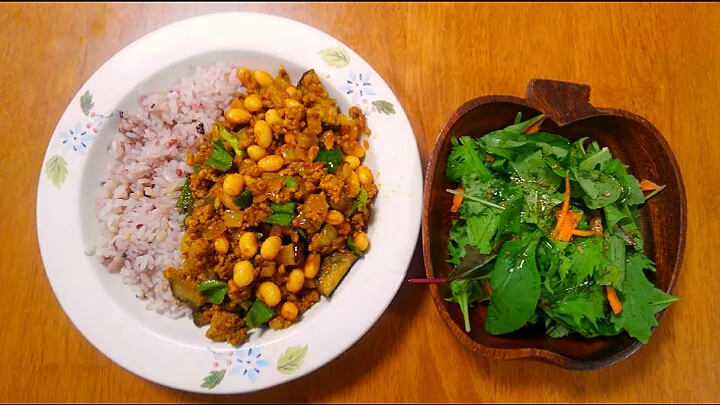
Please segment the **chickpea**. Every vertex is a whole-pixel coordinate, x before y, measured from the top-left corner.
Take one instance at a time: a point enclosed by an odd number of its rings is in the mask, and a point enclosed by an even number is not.
[[[284,318],[288,320],[292,320],[296,318],[298,314],[298,309],[296,305],[291,302],[286,302],[282,305],[281,310],[281,314]]]
[[[344,190],[350,198],[355,198],[359,194],[361,189],[358,175],[353,170],[348,177],[346,186]]]
[[[236,196],[240,194],[243,190],[245,185],[244,179],[242,175],[235,173],[226,176],[223,182],[223,189],[224,193],[230,196]]]
[[[279,287],[274,283],[269,281],[265,281],[258,286],[258,291],[259,299],[271,308],[275,306],[280,302],[281,298],[281,293]]]
[[[261,147],[257,145],[252,145],[247,148],[248,157],[249,156],[253,161],[258,161],[262,159],[266,156],[266,149]]]
[[[243,175],[244,180],[246,185],[249,186],[253,185],[258,180],[248,175]]]
[[[243,108],[232,108],[224,112],[224,116],[226,120],[232,124],[245,124],[249,122],[251,118],[251,114]]]
[[[272,85],[273,83],[273,79],[271,75],[267,72],[263,70],[258,69],[253,72],[254,79],[263,87],[268,87]]]
[[[281,238],[277,236],[270,236],[263,242],[260,249],[260,253],[262,257],[268,260],[273,260],[278,254],[282,244]]]
[[[267,109],[265,116],[265,120],[271,125],[277,124],[281,124],[282,123],[282,119],[276,109],[269,109],[268,111]]]
[[[297,88],[294,87],[294,86],[290,86],[286,88],[286,93],[291,97],[295,99],[299,99],[301,95]]]
[[[365,150],[358,142],[353,148],[353,149],[350,154],[356,157],[361,159],[362,158],[365,156]]]
[[[259,168],[263,171],[268,172],[273,172],[278,170],[285,164],[284,160],[281,156],[275,155],[266,156],[259,160],[257,164],[258,168]]]
[[[358,157],[351,155],[345,155],[342,160],[347,163],[348,163],[351,169],[353,170],[357,169],[360,165],[360,161]]]
[[[244,258],[249,259],[253,258],[256,254],[258,249],[258,245],[255,233],[253,232],[246,232],[241,235],[238,243],[239,245],[241,254]]]
[[[304,274],[306,278],[314,278],[317,274],[319,270],[320,264],[320,258],[321,260],[320,254],[316,253],[311,253],[307,258],[304,267]]]
[[[319,147],[316,145],[314,145],[309,148],[307,156],[307,161],[312,162],[314,162],[319,152]]]
[[[223,235],[217,237],[213,240],[213,244],[215,251],[219,254],[223,255],[227,253],[229,249],[229,242],[227,238]]]
[[[342,213],[336,210],[329,210],[327,215],[325,219],[325,222],[331,225],[338,225],[342,224],[345,220],[345,219]]]
[[[255,89],[259,86],[251,71],[247,67],[243,67],[237,71],[237,75],[239,79],[247,89]]]
[[[233,268],[233,282],[240,288],[246,287],[250,285],[254,280],[254,268],[251,262],[247,260],[243,260],[236,263]]]
[[[300,291],[302,288],[305,280],[305,276],[303,270],[297,269],[291,271],[287,278],[286,287],[288,292],[294,293]]]
[[[245,98],[244,102],[244,106],[248,111],[252,112],[256,112],[261,110],[263,106],[262,98],[257,94],[251,94]]]
[[[296,100],[289,98],[285,100],[285,106],[288,108],[298,107],[302,106],[302,104]]]
[[[254,125],[254,131],[257,145],[263,148],[267,148],[271,145],[273,138],[272,131],[269,124],[264,120],[257,120]]]
[[[373,177],[371,170],[367,167],[363,165],[364,166],[359,166],[356,170],[360,183],[364,185],[372,184],[374,180]]]
[[[357,247],[360,251],[364,252],[368,249],[369,245],[369,240],[365,232],[358,232],[358,233],[354,235],[354,241]]]

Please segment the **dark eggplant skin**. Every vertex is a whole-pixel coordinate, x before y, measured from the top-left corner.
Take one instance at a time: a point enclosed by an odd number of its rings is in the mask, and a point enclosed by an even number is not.
[[[357,255],[349,251],[336,251],[324,258],[321,264],[318,276],[318,283],[317,290],[324,296],[329,297],[339,284],[343,278],[358,259]]]

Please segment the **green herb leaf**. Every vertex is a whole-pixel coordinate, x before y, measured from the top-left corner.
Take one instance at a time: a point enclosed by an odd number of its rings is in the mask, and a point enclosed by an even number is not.
[[[579,285],[583,283],[590,277],[604,269],[605,263],[604,247],[604,237],[585,237],[579,239],[568,246],[567,251],[567,255],[570,265],[568,276],[572,276],[572,284]]]
[[[446,176],[451,180],[460,183],[465,176],[477,175],[480,181],[487,181],[493,177],[489,170],[484,165],[484,158],[476,141],[469,137],[465,136],[460,138],[458,145],[452,148],[447,160],[446,167]]]
[[[615,179],[597,170],[593,170],[586,172],[573,169],[573,173],[584,192],[586,193],[583,198],[588,207],[592,209],[597,209],[613,203],[619,199],[622,193],[622,187]]]
[[[218,305],[222,303],[228,290],[228,285],[224,282],[216,280],[208,280],[202,282],[198,284],[197,290],[203,294],[206,298],[207,302]]]
[[[555,189],[559,187],[563,180],[563,176],[558,176],[546,163],[540,150],[535,151],[535,152],[521,156],[516,160],[510,163],[516,174],[518,183],[532,183],[540,187]]]
[[[355,213],[359,207],[367,205],[366,204],[369,196],[366,190],[365,189],[361,189],[356,199],[354,199],[351,205],[351,207],[347,216],[348,218],[355,214]]]
[[[275,315],[275,311],[260,300],[256,300],[251,307],[247,314],[245,318],[245,324],[248,329],[253,329],[269,321]]]
[[[187,209],[193,206],[193,199],[190,188],[189,180],[186,180],[182,188],[181,194],[176,204],[177,208]]]
[[[295,215],[297,203],[293,202],[289,202],[287,203],[270,203],[270,207],[274,213],[285,213]]]
[[[541,114],[537,116],[523,122],[518,123],[505,127],[504,130],[507,131],[519,133],[523,133],[528,128],[532,125],[541,120],[545,119],[545,114]]]
[[[658,325],[655,315],[666,308],[672,303],[680,299],[654,287],[644,275],[643,270],[648,268],[649,260],[635,257],[642,253],[632,253],[626,260],[626,275],[623,285],[623,291],[617,293],[623,308],[619,315],[611,314],[611,321],[617,328],[624,329],[631,336],[646,344],[651,334],[652,328]]]
[[[354,238],[348,237],[346,240],[346,244],[349,250],[355,254],[360,257],[364,257],[364,253],[359,249],[353,239]]]
[[[604,233],[604,243],[607,254],[607,260],[601,272],[595,278],[599,285],[611,285],[618,291],[622,291],[626,270],[626,253],[625,242],[623,238],[611,230],[616,228],[612,228],[608,231]]]
[[[223,139],[229,143],[234,150],[235,154],[239,156],[243,154],[243,150],[240,148],[239,141],[236,134],[232,133],[219,123],[221,122],[216,122],[216,126],[221,137]]]
[[[297,182],[294,176],[285,176],[284,179],[285,183],[287,188],[292,189],[297,187]]]
[[[214,144],[214,148],[210,157],[204,164],[204,166],[214,168],[219,170],[225,172],[230,169],[232,165],[233,159],[231,155],[226,151],[221,141],[217,140]]]
[[[519,124],[522,120],[522,113],[520,112],[518,112],[514,121],[513,125],[515,125]]]
[[[315,162],[324,162],[325,166],[330,174],[334,174],[342,160],[342,151],[339,149],[335,149],[331,150],[323,150],[319,151]]]
[[[497,231],[496,235],[492,243],[493,245],[497,245],[500,241],[501,236],[505,233],[518,234],[521,232],[522,209],[522,200],[523,202],[522,194],[517,194],[508,201],[498,220]]]
[[[274,213],[266,218],[263,222],[270,224],[274,224],[278,225],[287,226],[291,224],[294,218],[294,214],[282,212],[277,212],[279,213]]]
[[[466,247],[469,243],[469,238],[468,233],[465,227],[465,220],[453,220],[448,240],[448,246],[449,258],[447,262],[455,266],[459,265],[461,263],[461,259],[466,255]]]
[[[487,332],[493,335],[509,333],[521,328],[530,319],[536,308],[540,294],[540,277],[537,269],[535,255],[538,243],[537,236],[507,242],[503,244],[498,254],[493,271],[491,281],[492,293],[488,310],[486,325]]]
[[[233,201],[236,205],[242,209],[244,209],[248,207],[252,204],[253,200],[252,192],[249,190],[245,190],[236,197]]]
[[[583,285],[577,288],[565,291],[561,294],[555,297],[555,301],[551,305],[545,309],[546,313],[552,318],[561,321],[575,331],[585,336],[591,335],[594,328],[597,328],[598,322],[606,318],[605,311],[607,304],[603,287],[599,285]]]
[[[45,164],[45,172],[48,177],[51,181],[55,187],[60,188],[60,186],[64,181],[68,172],[67,168],[67,164],[65,160],[62,156],[58,155],[52,155]]]
[[[487,295],[477,280],[455,280],[450,283],[451,297],[446,299],[445,301],[457,303],[460,307],[464,320],[464,324],[466,332],[471,332],[471,327],[469,317],[470,306],[476,303],[487,299]]]
[[[608,148],[606,147],[600,150],[592,155],[588,156],[578,165],[578,169],[585,171],[589,171],[593,170],[598,169],[598,165],[600,171],[604,171],[607,164],[611,161],[612,157]]]

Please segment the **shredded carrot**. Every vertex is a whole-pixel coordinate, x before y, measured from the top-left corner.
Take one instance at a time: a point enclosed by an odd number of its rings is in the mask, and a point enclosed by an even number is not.
[[[660,186],[649,180],[645,179],[640,182],[640,186],[642,191],[652,191],[658,189]]]
[[[488,296],[491,296],[492,292],[491,286],[489,280],[485,279],[483,279],[483,283],[486,293],[487,291]]]
[[[595,231],[591,231],[581,230],[576,229],[572,231],[572,235],[577,236],[586,236],[586,237],[590,236],[594,236],[596,235]]]
[[[566,171],[565,182],[565,193],[563,205],[559,215],[556,214],[558,222],[552,234],[555,239],[559,239],[559,235],[561,231],[565,226],[567,219],[566,217],[569,210],[570,202],[570,190],[569,171]]]
[[[525,129],[524,134],[532,134],[538,132],[539,129],[541,125],[546,118],[547,117],[543,117],[543,118],[534,123]]]
[[[609,286],[606,286],[607,297],[614,314],[618,314],[623,310],[622,305],[613,287]]]
[[[486,160],[490,162],[494,162],[495,159],[494,156],[488,154],[487,156],[486,154]]]
[[[458,209],[459,210],[463,200],[463,196],[461,195],[454,194],[453,197],[453,202],[452,206],[450,210],[452,212],[458,212]],[[464,193],[464,189],[463,189],[462,185],[461,185],[457,187],[456,191],[460,193]]]
[[[582,218],[582,214],[573,211],[569,211],[565,216],[565,221],[562,228],[558,235],[557,239],[563,241],[569,241],[571,238],[575,229],[579,223],[581,218]]]

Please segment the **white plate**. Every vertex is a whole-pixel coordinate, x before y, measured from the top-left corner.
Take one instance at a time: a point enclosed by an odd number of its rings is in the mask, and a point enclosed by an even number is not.
[[[81,88],[63,114],[50,141],[39,181],[37,203],[37,228],[42,257],[50,283],[62,307],[83,335],[98,349],[125,369],[160,384],[193,392],[242,393],[267,388],[298,378],[328,363],[356,342],[375,322],[389,305],[405,276],[420,229],[422,174],[416,142],[409,122],[396,96],[373,68],[347,46],[314,28],[286,19],[256,13],[223,13],[182,20],[141,38],[112,57]],[[237,348],[209,341],[189,318],[173,320],[148,310],[117,274],[108,274],[96,258],[83,254],[86,246],[99,244],[99,227],[93,211],[93,198],[100,188],[99,179],[109,161],[105,151],[117,130],[119,110],[136,101],[138,92],[166,88],[172,81],[193,73],[192,66],[222,61],[275,72],[282,63],[295,81],[304,70],[314,68],[343,111],[356,104],[365,110],[373,133],[366,163],[378,176],[376,180],[380,187],[369,232],[372,248],[369,254],[355,265],[330,300],[324,299],[307,312],[302,321],[283,331],[267,331],[251,334],[249,342]],[[360,94],[348,92],[348,84],[369,83],[373,91]]]

